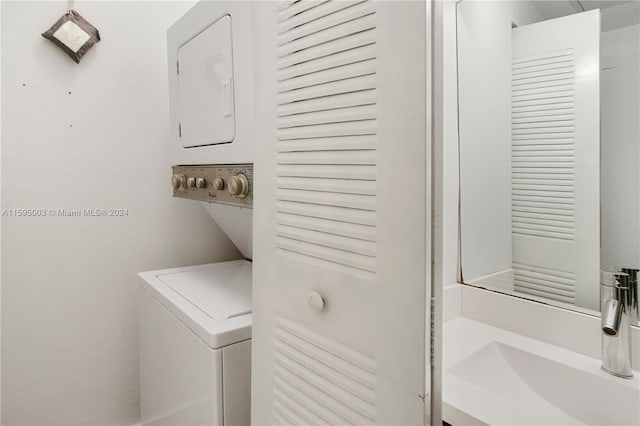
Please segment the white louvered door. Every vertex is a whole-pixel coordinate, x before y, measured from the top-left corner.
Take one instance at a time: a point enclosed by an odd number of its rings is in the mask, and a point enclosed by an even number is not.
[[[255,167],[254,223],[254,289],[252,397],[252,424],[273,424],[312,425],[422,424],[425,420],[426,316],[426,140],[426,19],[424,2],[322,1],[286,1],[275,4],[258,2],[256,7],[259,54],[257,69],[262,70],[256,86],[263,95],[257,105],[258,152]],[[321,311],[308,302],[314,291],[325,300]]]
[[[599,139],[599,53],[600,19],[599,9],[570,16],[512,29],[512,217],[513,263],[517,291],[597,310],[599,301]]]

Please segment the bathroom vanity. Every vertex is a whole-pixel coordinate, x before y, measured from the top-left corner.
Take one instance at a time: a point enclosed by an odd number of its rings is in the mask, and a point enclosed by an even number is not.
[[[634,358],[635,375],[631,380],[616,377],[601,370],[600,349],[600,318],[476,288],[454,284],[444,289],[445,313],[443,357],[443,419],[452,425],[486,424],[495,425],[535,424],[540,425],[634,425],[640,423],[640,375],[637,370],[640,359]],[[632,343],[635,348],[640,344],[640,329],[632,328]]]
[[[627,380],[604,373],[601,369],[599,359],[591,357],[463,317],[457,317],[444,325],[444,361],[443,417],[452,424],[474,424],[503,425],[526,424],[551,425],[640,425],[640,411],[637,404],[640,399],[640,380],[637,374],[633,380]],[[602,402],[606,394],[606,403]]]

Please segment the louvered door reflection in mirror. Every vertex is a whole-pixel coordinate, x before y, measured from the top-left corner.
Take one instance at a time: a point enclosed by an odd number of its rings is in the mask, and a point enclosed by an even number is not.
[[[507,1],[481,1],[465,0],[457,4],[458,109],[460,186],[460,273],[464,283],[588,313],[599,315],[599,270],[636,269],[640,267],[640,177],[638,164],[640,157],[638,62],[640,50],[640,2],[585,2],[586,7],[569,2]]]

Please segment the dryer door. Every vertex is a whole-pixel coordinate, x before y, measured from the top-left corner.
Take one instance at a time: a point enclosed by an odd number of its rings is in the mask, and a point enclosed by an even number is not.
[[[192,147],[228,143],[232,142],[235,136],[234,91],[232,44],[232,19],[230,15],[225,15],[179,48],[177,68],[178,75],[179,117],[180,115],[179,135],[182,147]]]

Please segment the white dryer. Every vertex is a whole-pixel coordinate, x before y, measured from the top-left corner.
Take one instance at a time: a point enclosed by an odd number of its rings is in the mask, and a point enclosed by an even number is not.
[[[143,425],[226,425],[241,426],[250,424],[251,318],[251,262],[243,260],[154,271],[140,273],[140,374],[141,420]]]
[[[200,1],[167,30],[167,45],[171,127],[172,184],[174,197],[199,201],[246,258],[252,258],[254,116],[253,103],[253,2],[225,1]],[[142,424],[171,425],[228,425],[241,426],[250,424],[251,328],[251,262],[246,260],[140,273],[140,399]]]
[[[255,99],[253,59],[256,53],[253,41],[254,1],[200,1],[167,30],[167,45],[170,115],[173,196],[199,201],[246,258],[252,259],[253,177],[254,148],[256,143],[254,108]]]

